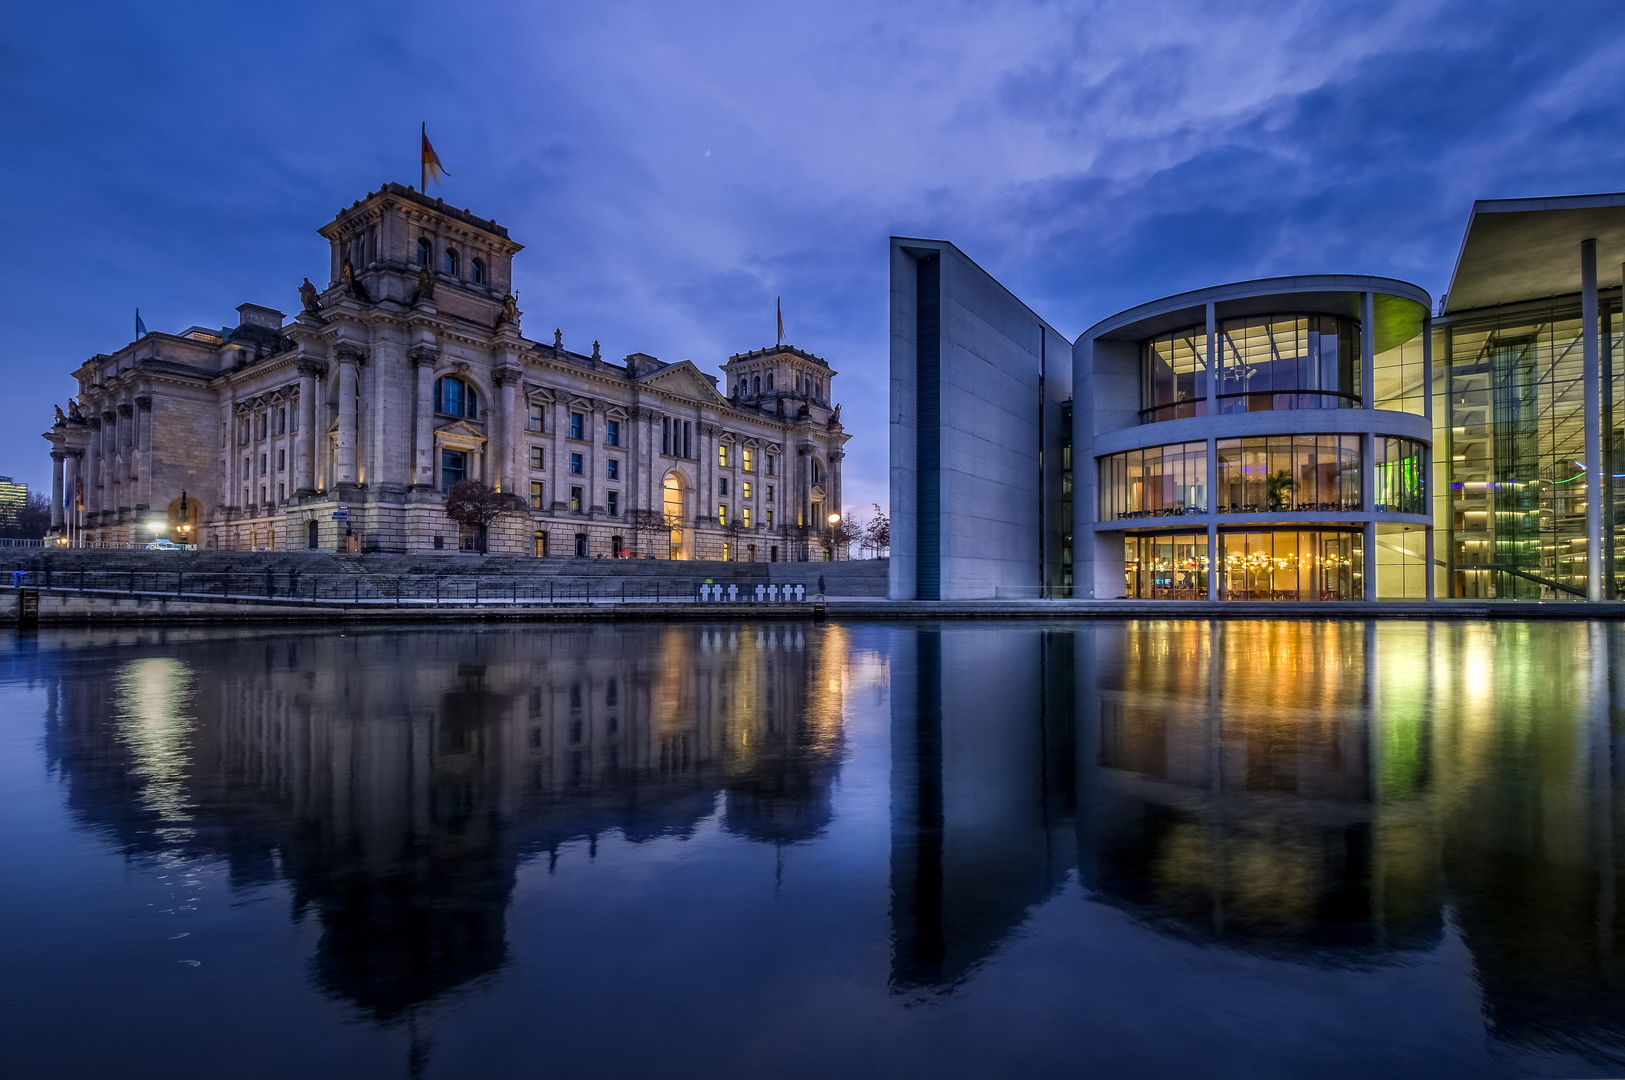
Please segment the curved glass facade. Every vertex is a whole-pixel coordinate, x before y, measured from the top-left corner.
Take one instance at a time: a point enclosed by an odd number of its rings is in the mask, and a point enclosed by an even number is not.
[[[1218,483],[1216,512],[1220,513],[1357,512],[1362,509],[1360,454],[1361,435],[1311,435],[1268,436],[1217,440]]]
[[[1217,379],[1214,407],[1220,413],[1322,408],[1359,407],[1361,341],[1359,321],[1336,316],[1311,314],[1276,314],[1224,320],[1217,325]],[[1142,423],[1208,414],[1208,381],[1213,369],[1207,354],[1205,325],[1195,325],[1142,343]]]
[[[1125,537],[1125,597],[1133,599],[1186,600],[1208,600],[1208,538],[1205,530],[1198,533],[1172,533]]]
[[[1219,535],[1220,555],[1220,600],[1271,600],[1276,601],[1355,600],[1362,598],[1364,561],[1363,538],[1360,530],[1325,529],[1309,530],[1222,531]]]
[[[1375,442],[1375,460],[1373,464],[1374,508],[1377,512],[1427,514],[1425,447],[1418,441],[1393,437],[1376,437]]]
[[[1206,442],[1187,442],[1129,451],[1101,458],[1099,467],[1100,521],[1205,514],[1208,507]]]

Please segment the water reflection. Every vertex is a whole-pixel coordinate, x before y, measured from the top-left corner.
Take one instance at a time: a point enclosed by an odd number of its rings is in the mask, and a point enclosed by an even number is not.
[[[904,992],[954,989],[990,957],[1074,868],[1091,901],[1113,905],[1163,936],[1316,967],[1402,965],[1455,937],[1470,953],[1486,1027],[1501,1039],[1618,1061],[1625,1031],[1625,978],[1620,963],[1618,775],[1622,743],[1621,627],[1611,624],[1380,624],[1286,622],[1154,622],[1041,629],[946,626],[903,633],[898,664],[916,677],[894,689],[893,988]]]
[[[119,663],[87,663],[55,682],[47,745],[81,820],[114,834],[127,852],[181,851],[226,857],[237,886],[287,878],[299,919],[313,911],[322,927],[312,971],[323,989],[382,1022],[500,970],[507,956],[507,910],[519,862],[532,855],[553,859],[563,844],[617,830],[632,842],[689,834],[723,804],[723,828],[752,841],[782,845],[813,839],[829,821],[831,786],[839,765],[846,636],[839,628],[811,636],[797,628],[604,628],[582,631],[285,634],[225,640],[185,632],[121,643]]]
[[[320,927],[309,971],[324,993],[386,1026],[467,988],[511,982],[512,905],[523,864],[542,875],[566,846],[614,834],[634,844],[720,832],[737,849],[829,846],[842,823],[868,815],[876,828],[848,832],[796,929],[805,939],[767,938],[788,957],[842,950],[840,992],[870,993],[852,1015],[916,1007],[947,1010],[1034,957],[1020,943],[1065,921],[1114,929],[1119,959],[1151,968],[1173,948],[1213,986],[1185,997],[1223,996],[1240,977],[1295,986],[1299,974],[1394,975],[1389,987],[1437,986],[1406,974],[1433,965],[1470,1004],[1472,1037],[1451,1043],[1451,1064],[1482,1066],[1482,1042],[1603,1064],[1625,1057],[1619,902],[1622,630],[1613,624],[1290,621],[452,629],[341,635],[324,631],[58,633],[3,662],[47,683],[46,751],[77,819],[132,855],[174,853],[223,858],[237,887],[286,881],[297,917]],[[730,864],[698,858],[689,905],[727,908],[696,946],[747,964],[730,937],[761,915]],[[642,947],[648,987],[615,986],[650,1010],[666,993],[705,998],[738,975],[723,962],[659,968]],[[890,748],[870,751],[880,799],[845,791],[853,715],[889,717]],[[1099,1032],[1082,1020],[1034,1058],[1075,1065]],[[654,893],[616,908],[626,918],[660,926]],[[1093,976],[1080,969],[1040,986],[1071,993]],[[1174,1030],[1193,1021],[1170,1009],[1145,1024]],[[857,684],[879,695],[860,709],[843,688]],[[1445,1004],[1423,1022],[1448,1027]]]

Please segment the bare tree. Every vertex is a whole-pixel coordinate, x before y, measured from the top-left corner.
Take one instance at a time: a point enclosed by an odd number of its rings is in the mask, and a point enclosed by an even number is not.
[[[486,531],[491,522],[507,509],[507,501],[502,494],[477,480],[466,479],[456,483],[447,495],[446,513],[452,520],[460,525],[477,531],[479,547],[482,552],[486,550]]]
[[[25,503],[14,510],[0,510],[0,535],[11,538],[42,539],[50,525],[50,507],[48,497],[38,491],[29,494]]]
[[[670,534],[672,526],[667,516],[661,509],[643,508],[629,511],[625,516],[634,538],[634,558],[638,555],[640,550],[652,555],[662,536],[665,538],[668,558],[670,554]],[[645,546],[642,541],[646,537],[652,537],[652,542]]]
[[[875,557],[882,557],[882,553],[889,551],[890,538],[889,517],[877,504],[873,504],[874,514],[864,527],[864,543],[875,551]]]

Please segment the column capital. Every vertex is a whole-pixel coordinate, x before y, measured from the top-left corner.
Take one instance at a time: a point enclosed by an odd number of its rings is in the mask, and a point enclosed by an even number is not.
[[[126,418],[130,418],[133,414],[134,410],[134,405],[130,402],[122,402],[117,407],[118,414]]]
[[[152,407],[152,398],[148,395],[143,395],[135,398],[134,403],[136,407],[143,411],[150,411]]]
[[[52,450],[49,455],[52,460],[59,463],[63,462],[69,455],[66,451],[60,450]]]
[[[438,348],[431,345],[419,344],[411,347],[408,351],[408,358],[414,367],[431,367],[438,363],[440,355]]]
[[[297,372],[302,377],[316,378],[325,375],[328,366],[321,361],[313,358],[301,358],[296,365]]]
[[[496,367],[491,374],[495,384],[500,387],[504,387],[518,384],[523,377],[523,371],[519,367]]]
[[[333,355],[339,364],[353,364],[360,365],[365,363],[367,356],[367,352],[363,347],[347,342],[340,342],[333,347]]]

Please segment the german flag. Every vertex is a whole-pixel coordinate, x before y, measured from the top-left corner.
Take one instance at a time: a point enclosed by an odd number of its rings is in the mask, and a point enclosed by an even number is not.
[[[422,129],[421,150],[421,190],[426,193],[428,182],[431,174],[438,185],[442,176],[449,176],[449,172],[444,169],[438,156],[427,137],[425,121]]]

